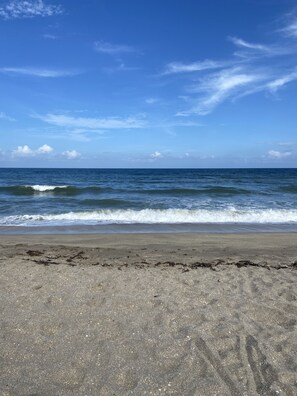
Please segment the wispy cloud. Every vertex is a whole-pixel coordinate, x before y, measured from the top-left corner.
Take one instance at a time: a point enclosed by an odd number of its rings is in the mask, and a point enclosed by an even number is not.
[[[262,44],[250,43],[240,38],[235,37],[231,37],[229,38],[236,46],[240,47],[245,48],[262,51],[266,52],[267,50],[268,52],[270,51],[270,47]]]
[[[286,22],[285,26],[281,29],[279,31],[284,35],[291,38],[297,38],[297,17],[296,12],[289,13],[291,14],[286,15]]]
[[[96,41],[94,44],[94,50],[97,52],[110,55],[118,55],[136,52],[136,49],[128,45],[120,44],[114,44],[103,41]]]
[[[108,73],[125,72],[129,72],[139,70],[141,69],[138,67],[131,66],[127,66],[126,64],[122,62],[118,62],[118,63],[116,66],[106,67],[103,68],[103,71]]]
[[[55,40],[59,37],[58,36],[51,34],[43,34],[43,38],[51,40]]]
[[[45,78],[50,78],[69,77],[77,75],[82,73],[81,71],[67,70],[58,70],[42,68],[22,67],[3,67],[1,68],[0,69],[0,73],[6,74],[31,76]]]
[[[297,141],[286,141],[282,142],[279,142],[278,145],[281,146],[288,147],[292,147],[297,145]]]
[[[252,43],[236,37],[229,37],[229,39],[235,46],[240,49],[234,53],[235,56],[243,58],[247,60],[257,59],[261,58],[270,57],[274,57],[287,55],[295,52],[296,50],[295,46],[289,45],[278,45],[274,44],[266,45],[258,43]]]
[[[153,105],[161,101],[159,100],[161,99],[154,97],[150,97],[145,99],[145,103],[149,105]]]
[[[12,19],[17,19],[39,17],[47,17],[62,14],[64,9],[59,5],[55,5],[45,4],[45,2],[41,0],[11,0],[4,5],[0,7],[0,17],[7,20]]]
[[[219,72],[207,76],[198,83],[198,85],[191,87],[191,92],[202,93],[202,96],[195,100],[195,105],[187,111],[180,112],[176,115],[189,115],[191,114],[204,115],[208,114],[214,110],[214,108],[229,97],[238,93],[243,88],[251,87],[255,82],[263,80],[265,76],[253,72],[249,72],[240,67],[233,67],[235,68],[225,69]]]
[[[111,118],[98,118],[78,117],[74,117],[66,115],[60,114],[49,114],[51,113],[41,116],[33,116],[49,124],[61,127],[73,128],[77,128],[95,130],[125,129],[133,129],[142,128],[145,126],[145,122],[143,118],[132,117],[124,118],[115,117]]]
[[[282,152],[274,150],[270,150],[268,153],[269,157],[276,159],[281,159],[289,157],[292,155],[292,152]]]
[[[16,121],[15,119],[9,116],[5,113],[4,112],[0,112],[0,119],[6,120],[9,121]]]
[[[139,67],[132,66],[128,65],[124,62],[122,58],[126,55],[134,53],[140,53],[137,49],[129,45],[123,44],[116,44],[103,41],[96,41],[93,46],[95,51],[98,53],[110,56],[115,60],[115,64],[104,67],[103,70],[108,73],[129,72],[139,70]]]
[[[76,129],[70,128],[71,129],[67,132],[66,133],[66,137],[71,138],[69,139],[79,141],[84,142],[82,141],[87,142],[91,140],[88,135],[89,135],[90,132],[89,129],[83,128],[74,128]],[[104,133],[102,131],[98,131],[99,135],[100,134]],[[95,131],[96,134],[96,131],[92,130],[92,135],[93,135]],[[59,134],[59,138],[61,138],[61,134]],[[65,138],[65,136],[63,133],[63,138]]]
[[[285,30],[289,36],[296,38],[297,38],[297,18],[295,18],[295,20],[288,26],[287,27]]]
[[[211,60],[205,60],[196,62],[191,63],[173,62],[172,62],[166,65],[165,70],[162,74],[166,74],[189,73],[206,70],[219,68],[223,67],[224,64],[222,62],[218,62]]]
[[[297,70],[282,76],[276,79],[271,81],[266,85],[268,89],[272,92],[274,92],[291,82],[295,80],[297,80]]]
[[[189,108],[177,112],[178,116],[201,115],[206,115],[212,112],[218,106],[225,101],[237,99],[260,92],[265,92],[269,94],[273,94],[282,88],[297,80],[297,74],[296,64],[297,42],[291,39],[297,37],[297,18],[295,14],[290,16],[290,20],[285,27],[277,32],[278,36],[275,42],[270,43],[252,42],[239,37],[227,37],[237,49],[231,56],[223,61],[219,61],[206,59],[191,63],[175,62],[169,63],[162,75],[184,73],[190,82],[183,89],[187,96],[179,96],[187,103]]]

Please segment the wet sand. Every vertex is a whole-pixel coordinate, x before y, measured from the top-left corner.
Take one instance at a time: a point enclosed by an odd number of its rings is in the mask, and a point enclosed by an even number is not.
[[[297,234],[161,234],[0,236],[1,328],[0,395],[52,396],[61,395],[290,395],[297,395]]]

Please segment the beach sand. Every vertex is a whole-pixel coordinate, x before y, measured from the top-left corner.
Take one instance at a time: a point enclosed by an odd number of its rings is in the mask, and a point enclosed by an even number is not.
[[[0,394],[13,396],[102,395],[212,395],[297,395],[297,234],[161,234],[0,236],[1,294],[1,341]]]

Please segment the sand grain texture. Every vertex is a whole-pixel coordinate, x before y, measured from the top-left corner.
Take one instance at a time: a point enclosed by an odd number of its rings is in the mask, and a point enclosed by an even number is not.
[[[0,394],[13,396],[90,395],[297,395],[297,267],[296,234],[212,235],[151,235],[68,236],[39,236],[1,237],[1,351]]]

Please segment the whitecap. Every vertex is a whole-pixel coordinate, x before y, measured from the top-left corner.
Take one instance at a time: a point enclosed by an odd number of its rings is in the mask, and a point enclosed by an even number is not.
[[[297,223],[297,210],[281,209],[275,209],[241,210],[231,207],[219,210],[195,209],[152,209],[134,210],[130,209],[122,210],[106,210],[75,212],[70,212],[58,214],[43,214],[8,216],[0,218],[0,225],[38,225],[42,224],[47,225],[89,224],[225,224],[278,224]]]

